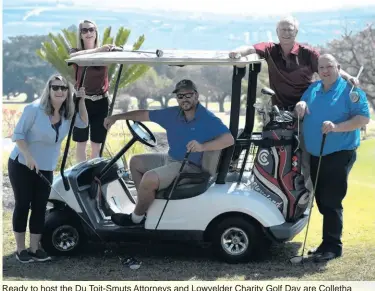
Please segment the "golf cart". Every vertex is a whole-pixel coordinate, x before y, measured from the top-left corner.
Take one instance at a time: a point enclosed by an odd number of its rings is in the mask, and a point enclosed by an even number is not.
[[[310,193],[305,188],[300,169],[300,152],[298,148],[298,139],[295,133],[296,120],[290,112],[279,111],[277,107],[272,107],[255,104],[256,98],[257,78],[263,60],[256,55],[230,59],[227,52],[217,51],[191,51],[171,50],[160,53],[113,51],[77,56],[67,60],[68,65],[75,64],[85,68],[80,81],[82,85],[87,67],[119,64],[116,87],[110,108],[110,115],[113,109],[123,65],[134,64],[183,66],[192,65],[233,66],[232,89],[229,129],[235,138],[235,145],[220,151],[203,152],[201,174],[182,174],[168,187],[159,191],[154,202],[147,211],[147,219],[143,228],[117,226],[111,220],[112,213],[132,213],[136,201],[131,193],[129,183],[123,178],[125,169],[121,158],[137,141],[149,147],[157,147],[157,141],[153,133],[141,122],[126,121],[133,138],[112,158],[96,158],[65,169],[72,128],[70,129],[59,176],[55,177],[50,196],[42,242],[42,246],[48,253],[56,255],[69,255],[77,252],[89,241],[101,240],[105,242],[150,239],[194,240],[211,245],[217,257],[229,263],[247,262],[253,258],[271,241],[282,242],[290,240],[303,230],[307,222]],[[239,123],[241,99],[241,84],[247,69],[248,71],[248,85],[246,104],[246,119],[244,128],[239,131]],[[263,132],[254,132],[255,109],[263,118]],[[261,92],[271,98],[272,90],[265,88]]]

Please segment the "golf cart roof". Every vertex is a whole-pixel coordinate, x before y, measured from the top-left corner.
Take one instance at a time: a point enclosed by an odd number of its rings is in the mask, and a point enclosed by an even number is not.
[[[233,59],[229,58],[229,51],[190,50],[162,50],[163,55],[159,58],[156,54],[156,50],[153,51],[145,52],[119,51],[103,52],[75,56],[65,61],[69,64],[76,64],[79,66],[107,66],[113,64],[146,64],[153,65],[157,64],[176,65],[218,65],[245,66],[252,63],[258,63],[262,61],[257,54],[253,54],[237,59]]]

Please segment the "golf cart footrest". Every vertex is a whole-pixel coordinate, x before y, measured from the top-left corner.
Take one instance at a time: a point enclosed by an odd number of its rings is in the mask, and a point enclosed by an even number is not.
[[[179,178],[176,186],[171,196],[170,200],[174,200],[185,199],[200,195],[206,191],[212,179],[209,173],[204,172],[200,173],[182,173]],[[167,199],[172,189],[174,182],[174,180],[170,186],[157,192],[156,195],[156,199]]]

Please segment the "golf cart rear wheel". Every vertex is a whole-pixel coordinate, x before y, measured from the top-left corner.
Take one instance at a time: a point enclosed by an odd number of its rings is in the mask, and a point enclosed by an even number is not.
[[[226,218],[220,222],[219,222],[214,231],[212,237],[212,244],[215,255],[227,263],[241,263],[250,261],[254,256],[257,251],[261,237],[258,228],[254,224],[242,217],[232,217],[230,218]]]
[[[48,253],[52,255],[70,255],[77,254],[82,248],[86,242],[86,236],[79,222],[74,218],[72,214],[66,211],[52,211],[46,218],[45,224],[45,228],[44,232],[42,236],[41,243],[44,250]]]

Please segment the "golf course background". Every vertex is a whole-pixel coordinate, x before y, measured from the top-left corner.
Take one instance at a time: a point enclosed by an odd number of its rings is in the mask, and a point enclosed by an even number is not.
[[[116,254],[109,252],[104,244],[92,244],[80,256],[59,258],[50,263],[21,265],[14,258],[15,244],[12,229],[12,209],[8,208],[3,211],[3,279],[10,280],[132,280],[292,280],[375,280],[375,207],[375,175],[374,171],[375,155],[375,135],[374,116],[367,129],[367,136],[358,150],[357,160],[350,174],[348,194],[344,201],[344,231],[343,235],[344,251],[343,257],[323,265],[309,264],[293,266],[288,263],[288,259],[301,251],[305,230],[290,242],[273,246],[263,260],[247,264],[229,265],[215,261],[208,250],[182,244],[171,244],[165,245],[148,242],[138,243],[117,244],[112,246],[116,253],[123,255],[134,255],[143,262],[141,270],[136,272],[122,267]],[[105,151],[106,156],[117,152],[130,138],[125,123],[119,122],[111,130],[108,137],[109,150]],[[322,220],[316,206],[314,207],[307,242],[307,249],[318,246],[322,235]],[[3,104],[3,109],[16,119],[25,104]],[[208,107],[212,110],[228,125],[230,116],[225,113],[219,113],[217,103],[209,103]],[[6,167],[9,151],[3,148],[3,182],[6,178]],[[137,143],[127,156],[143,152],[148,149]],[[74,163],[74,142],[72,142],[68,163]],[[147,123],[151,130],[157,133],[164,130],[152,123]],[[224,111],[228,112],[230,104],[226,102]],[[3,120],[3,134],[8,131]],[[255,130],[260,127],[257,123]]]

